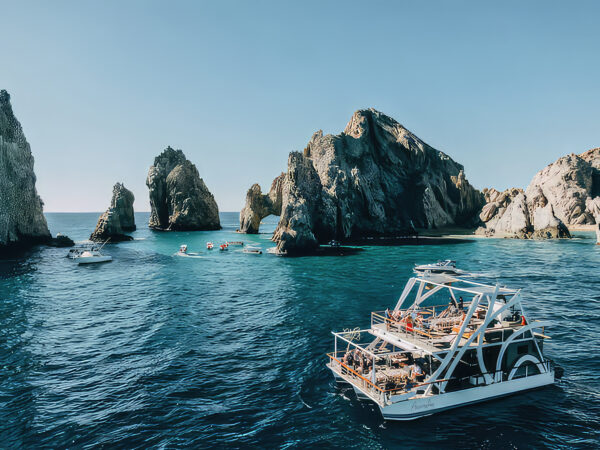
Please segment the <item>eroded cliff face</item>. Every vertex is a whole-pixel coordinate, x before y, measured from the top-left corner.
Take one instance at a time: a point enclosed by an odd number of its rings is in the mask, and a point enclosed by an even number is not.
[[[254,234],[258,233],[261,220],[270,215],[275,215],[279,216],[281,214],[282,196],[283,185],[285,178],[285,172],[275,178],[268,193],[263,195],[259,184],[254,184],[248,191],[246,197],[246,202],[244,207],[240,213],[240,226],[239,231],[243,233]]]
[[[600,217],[600,148],[596,148],[579,155],[572,154],[560,158],[537,173],[524,192],[519,190],[521,196],[517,198],[513,189],[500,193],[494,189],[484,191],[487,203],[483,208],[480,217],[485,226],[478,229],[476,233],[488,236],[527,238],[554,238],[571,237],[566,225],[589,225],[597,223]],[[524,211],[523,215],[516,213],[517,206],[511,206],[514,202],[522,205],[518,208]]]
[[[161,230],[209,230],[220,229],[220,223],[217,203],[201,178],[195,165],[188,161],[182,151],[167,147],[155,160],[149,171],[146,183],[150,192],[151,215],[149,222],[150,228]]]
[[[0,90],[0,254],[6,248],[15,246],[24,247],[39,243],[48,243],[51,239],[46,220],[43,214],[43,202],[37,193],[35,185],[36,179],[33,168],[34,161],[29,144],[26,139],[19,122],[14,115],[10,101],[10,95],[4,90]]]
[[[314,134],[303,153],[293,152],[289,156],[287,173],[283,183],[281,217],[274,235],[279,250],[290,253],[308,251],[332,239],[341,240],[374,236],[402,234],[412,227],[432,228],[448,226],[474,226],[477,214],[484,203],[483,195],[469,184],[464,175],[463,167],[445,154],[429,146],[393,119],[373,109],[356,111],[342,134],[336,135],[325,135],[320,131]]]
[[[110,206],[107,211],[102,214],[99,219],[96,228],[90,237],[91,241],[104,241],[110,238],[111,242],[132,240],[132,237],[123,233],[126,231],[133,231],[136,229],[133,209],[134,197],[133,193],[124,187],[123,183],[116,183],[114,187]]]

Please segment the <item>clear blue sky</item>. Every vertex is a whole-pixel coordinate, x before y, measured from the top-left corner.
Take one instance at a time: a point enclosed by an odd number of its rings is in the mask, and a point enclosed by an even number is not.
[[[168,145],[179,148],[195,163],[223,212],[241,209],[249,185],[258,181],[265,189],[286,166],[288,152],[302,149],[315,130],[338,134],[356,109],[373,107],[389,114],[431,145],[443,151],[465,166],[468,179],[477,187],[526,187],[535,172],[564,154],[600,146],[600,63],[599,2],[544,2],[418,1],[360,2],[166,1],[0,1],[1,87],[8,90],[35,157],[39,191],[49,211],[99,211],[107,208],[113,183],[120,180],[136,194],[136,210],[149,210],[145,177],[154,157]]]

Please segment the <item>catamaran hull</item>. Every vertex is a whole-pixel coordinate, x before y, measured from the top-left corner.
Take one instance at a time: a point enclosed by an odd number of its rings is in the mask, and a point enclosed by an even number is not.
[[[482,402],[553,384],[554,380],[554,371],[549,372],[494,384],[437,395],[400,401],[384,406],[379,405],[384,420],[399,420],[404,421],[417,419],[450,409]]]

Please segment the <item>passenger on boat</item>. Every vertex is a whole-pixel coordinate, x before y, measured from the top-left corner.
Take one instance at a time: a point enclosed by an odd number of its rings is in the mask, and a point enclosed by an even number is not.
[[[345,353],[345,354],[341,362],[347,366],[353,366],[354,360],[353,352],[349,350]]]
[[[455,298],[452,296],[450,296],[449,301],[449,307],[458,308],[458,305]]]
[[[411,378],[414,380],[419,382],[423,380],[424,376],[424,374],[422,368],[417,364],[415,363],[410,366],[411,372]]]

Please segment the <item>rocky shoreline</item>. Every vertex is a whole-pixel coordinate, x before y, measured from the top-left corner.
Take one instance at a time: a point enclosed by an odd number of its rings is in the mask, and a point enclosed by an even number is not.
[[[275,177],[268,192],[264,194],[259,184],[254,184],[247,190],[245,205],[240,214],[239,233],[258,234],[261,220],[270,215],[280,216],[272,238],[280,254],[294,255],[313,254],[324,244],[334,240],[350,245],[425,245],[443,239],[443,243],[470,241],[464,234],[475,230],[471,237],[500,237],[526,239],[546,239],[569,238],[572,231],[597,231],[600,220],[600,148],[563,156],[536,173],[527,188],[511,188],[501,192],[493,188],[476,189],[467,180],[463,166],[444,153],[431,147],[392,118],[374,109],[363,109],[355,112],[341,133],[324,135],[322,131],[315,132],[303,151],[289,153],[286,171]],[[51,237],[43,212],[43,203],[36,190],[33,156],[20,124],[13,113],[9,94],[4,89],[0,93],[0,254],[41,244],[60,246],[73,244],[67,236]],[[149,228],[159,231],[217,230],[221,228],[218,205],[194,166],[181,151],[168,147],[154,159],[146,180],[151,208]],[[133,239],[126,233],[136,230],[133,206],[134,196],[121,182],[114,185],[110,207],[99,217],[97,225],[90,237],[92,241],[123,241]],[[455,230],[458,236],[440,236],[445,230]]]

